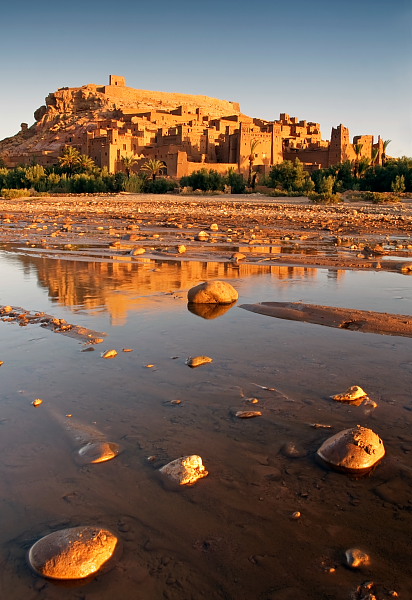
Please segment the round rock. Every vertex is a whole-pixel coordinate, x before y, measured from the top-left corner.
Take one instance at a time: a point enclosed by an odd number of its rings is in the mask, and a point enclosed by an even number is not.
[[[188,303],[211,304],[230,304],[234,302],[238,299],[238,293],[229,282],[220,281],[211,281],[202,283],[192,288],[188,292]]]
[[[62,580],[73,580],[87,578],[96,574],[104,567],[108,566],[108,562],[112,559],[119,542],[117,537],[109,530],[98,527],[81,526],[54,532],[38,540],[30,549],[28,557],[29,563],[36,573],[46,578]]]
[[[318,456],[328,464],[339,470],[352,472],[369,470],[384,457],[385,451],[383,443],[379,436],[370,429],[357,425],[356,427],[344,430],[334,435],[326,440],[317,451]]]
[[[164,475],[171,479],[174,482],[181,485],[193,484],[200,479],[207,476],[208,472],[203,465],[201,457],[197,455],[189,455],[191,456],[186,456],[176,459],[162,467],[159,471]]]
[[[357,548],[351,548],[345,551],[346,564],[351,568],[355,569],[364,567],[370,565],[370,559],[369,555],[365,552]]]
[[[78,452],[79,459],[82,464],[92,464],[104,462],[111,460],[119,454],[120,450],[119,445],[113,442],[102,442],[91,442],[82,447]]]

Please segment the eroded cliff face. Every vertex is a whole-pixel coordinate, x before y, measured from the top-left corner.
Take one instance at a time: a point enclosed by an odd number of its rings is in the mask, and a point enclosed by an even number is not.
[[[239,114],[240,108],[238,104],[205,96],[140,90],[124,86],[99,86],[95,84],[89,84],[78,88],[62,88],[48,95],[43,106],[39,107],[34,113],[35,123],[30,127],[22,123],[22,130],[15,135],[0,141],[0,155],[8,162],[17,164],[19,155],[24,161],[29,155],[33,157],[36,153],[57,156],[67,143],[75,143],[85,132],[97,127],[99,122],[109,119],[121,119],[126,115],[157,110],[171,111],[182,105],[190,110],[198,108],[211,117],[218,117],[231,114]]]

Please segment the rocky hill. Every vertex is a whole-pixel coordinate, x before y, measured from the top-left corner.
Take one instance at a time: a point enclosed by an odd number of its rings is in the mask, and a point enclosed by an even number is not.
[[[126,116],[157,110],[171,111],[182,105],[190,111],[200,108],[206,114],[213,118],[240,113],[239,104],[206,96],[150,91],[126,87],[124,77],[110,76],[110,85],[102,85],[91,84],[73,88],[61,88],[47,96],[45,104],[34,112],[35,123],[31,126],[22,123],[20,132],[13,136],[0,141],[0,156],[10,164],[18,164],[20,158],[48,153],[55,155],[68,143],[77,139],[86,131],[96,126],[97,123],[107,119],[122,119]]]

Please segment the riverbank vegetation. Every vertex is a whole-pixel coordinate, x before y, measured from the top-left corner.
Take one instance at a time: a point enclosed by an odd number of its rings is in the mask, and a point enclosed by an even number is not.
[[[307,196],[313,203],[334,203],[342,200],[341,194],[351,192],[351,198],[378,203],[398,200],[406,193],[412,193],[412,158],[385,159],[385,164],[377,165],[365,159],[344,162],[330,167],[309,172],[300,161],[285,161],[272,167],[266,176],[258,172],[253,175],[249,184],[245,177],[234,169],[229,169],[225,175],[205,166],[177,181],[163,175],[166,165],[160,161],[153,159],[147,161],[136,174],[134,170],[136,161],[131,156],[124,159],[124,171],[113,174],[106,169],[97,167],[90,157],[80,154],[74,147],[66,147],[57,164],[45,167],[38,164],[25,165],[9,168],[0,165],[0,190],[4,197],[20,197],[45,193],[54,194],[116,193],[120,192],[162,194],[170,192],[191,193],[228,193],[237,194],[260,191],[274,197],[289,196]]]

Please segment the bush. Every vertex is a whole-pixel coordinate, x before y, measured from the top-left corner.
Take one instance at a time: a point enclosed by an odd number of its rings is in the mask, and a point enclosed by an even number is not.
[[[301,197],[306,195],[299,191],[288,191],[279,189],[275,189],[264,193],[267,195],[271,197]]]
[[[194,190],[209,191],[224,191],[225,179],[221,174],[214,170],[208,170],[205,168],[194,172],[191,175],[182,177],[180,181],[180,187],[190,187]]]
[[[29,197],[37,194],[36,190],[24,188],[17,189],[9,188],[10,189],[4,188],[2,191],[2,196],[6,199],[12,199],[25,197]]]
[[[125,191],[132,193],[143,193],[145,186],[146,182],[146,178],[141,177],[137,175],[132,175],[129,179],[125,179],[124,186]]]
[[[302,163],[297,158],[293,164],[292,161],[285,161],[282,163],[273,166],[269,174],[269,185],[272,187],[281,189],[290,192],[299,192],[300,195],[305,194],[313,190],[315,186],[309,174],[305,171]]]
[[[237,173],[232,169],[230,169],[226,178],[227,184],[230,188],[230,192],[233,194],[240,194],[245,193],[246,189],[246,184],[243,175],[239,173]]]
[[[337,204],[343,201],[343,200],[340,194],[319,193],[313,192],[308,193],[308,197],[312,203],[317,204]]]
[[[178,184],[173,180],[168,179],[164,178],[157,178],[154,180],[145,180],[144,191],[145,193],[162,194],[173,191],[178,187]]]

